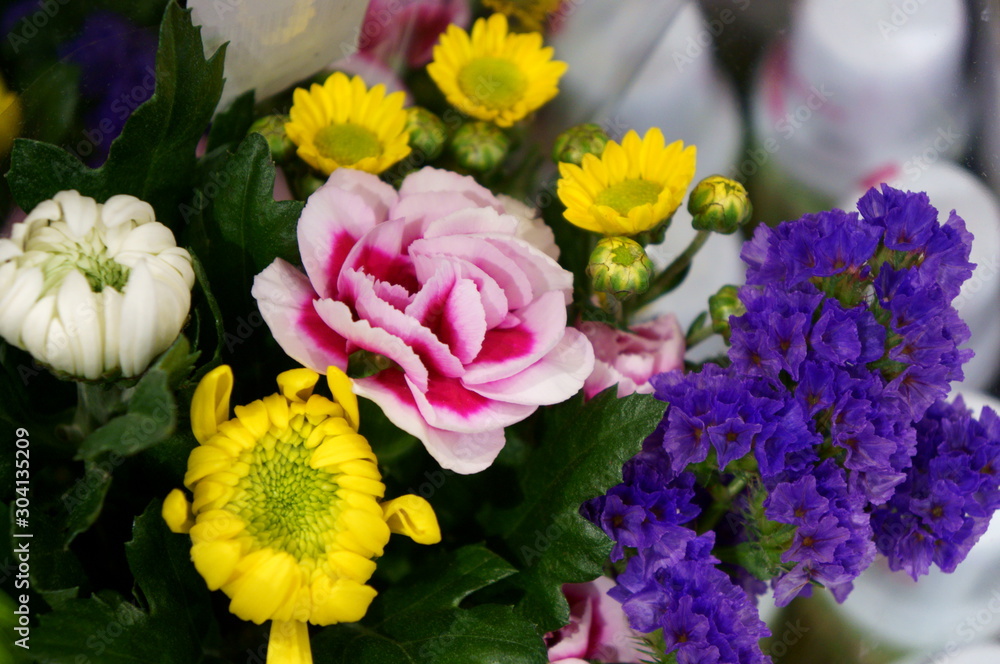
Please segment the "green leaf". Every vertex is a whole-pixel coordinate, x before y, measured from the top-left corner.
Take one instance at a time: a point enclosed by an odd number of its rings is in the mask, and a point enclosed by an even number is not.
[[[60,142],[66,137],[75,119],[79,98],[78,88],[80,73],[78,66],[64,62],[57,62],[50,66],[22,91],[21,98],[23,105],[25,123],[21,130],[20,134],[34,136],[39,140],[53,143]],[[68,147],[74,151],[81,142],[93,149],[93,144],[81,134]]]
[[[53,145],[22,139],[15,141],[8,181],[15,198],[22,209],[30,210],[62,189],[75,189],[102,202],[115,194],[130,194],[150,203],[156,211],[158,220],[174,228],[179,217],[179,204],[188,199],[195,172],[195,149],[210,120],[220,97],[223,83],[223,48],[206,61],[199,29],[192,24],[189,10],[182,10],[176,2],[170,2],[165,11],[159,34],[154,95],[132,113],[118,138],[112,143],[108,160],[99,169],[89,169],[72,155]]]
[[[126,544],[126,554],[145,610],[110,591],[103,591],[89,598],[68,600],[59,608],[40,617],[40,623],[31,634],[31,650],[34,657],[56,664],[76,664],[81,653],[103,664],[186,664],[199,661],[202,656],[202,644],[212,627],[208,591],[189,560],[190,539],[169,532],[160,516],[160,502],[155,500],[135,522],[132,541]]]
[[[578,512],[582,503],[603,493],[622,480],[622,463],[641,450],[641,444],[662,419],[666,404],[649,395],[636,394],[618,399],[613,387],[585,403],[581,396],[543,411],[543,430],[539,447],[532,453],[520,474],[523,500],[513,508],[485,514],[483,523],[501,536],[509,555],[521,572],[510,580],[525,593],[518,607],[519,612],[536,624],[541,632],[553,631],[569,622],[569,607],[561,591],[562,584],[590,581],[600,575],[611,548],[611,542],[602,531],[585,520]]]
[[[161,442],[173,433],[177,419],[177,407],[169,385],[169,373],[161,368],[149,369],[136,386],[134,393],[128,403],[126,413],[111,420],[106,424],[93,432],[84,439],[77,453],[79,459],[94,459],[102,453],[113,453],[120,456],[128,456]]]
[[[243,140],[254,120],[254,91],[250,90],[242,94],[230,103],[227,109],[217,114],[212,123],[208,138],[207,151],[212,152],[218,149],[235,147]]]
[[[113,466],[112,462],[99,463],[89,459],[85,464],[85,474],[61,497],[62,503],[67,511],[66,526],[67,531],[63,546],[68,546],[78,534],[85,532],[96,521],[102,510],[105,498],[111,484],[112,477],[111,470]]]
[[[297,221],[303,207],[300,201],[273,201],[275,169],[266,141],[260,134],[253,133],[245,138],[234,153],[227,156],[205,176],[201,199],[194,202],[194,208],[184,210],[186,216],[200,209],[204,213],[194,216],[192,232],[204,245],[196,247],[201,256],[206,257],[205,270],[214,293],[221,307],[225,329],[223,343],[231,361],[236,352],[244,353],[246,359],[260,357],[261,347],[256,343],[244,344],[264,323],[250,294],[254,278],[276,258],[282,258],[294,264],[299,263],[296,232]]]
[[[401,662],[444,664],[544,664],[547,660],[544,644],[532,625],[507,606],[485,604],[466,609],[459,607],[462,601],[474,592],[509,576],[516,571],[507,562],[481,545],[471,545],[432,560],[410,575],[415,581],[408,585],[395,585],[376,598],[367,617],[359,624],[333,626],[322,631],[312,642],[316,661],[349,662],[360,664],[394,664]]]
[[[282,258],[294,264],[299,262],[296,231],[297,221],[305,204],[300,201],[274,201],[273,196],[275,169],[266,140],[261,134],[254,133],[247,136],[218,172],[209,177],[218,182],[218,192],[212,201],[206,223],[213,261],[207,266],[211,277],[224,267],[233,269],[226,271],[227,279],[249,286],[255,276],[277,258]]]

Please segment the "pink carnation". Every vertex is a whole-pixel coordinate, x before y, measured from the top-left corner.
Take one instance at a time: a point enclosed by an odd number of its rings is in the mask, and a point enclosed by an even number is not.
[[[585,396],[589,399],[610,386],[618,384],[617,396],[621,397],[634,393],[652,393],[653,389],[648,381],[654,375],[683,367],[685,348],[685,337],[674,315],[669,313],[643,324],[633,326],[630,332],[621,331],[604,323],[588,321],[579,325],[579,329],[588,337],[593,344],[596,360],[593,372],[586,380],[584,387]]]
[[[252,292],[276,340],[292,358],[321,373],[331,364],[345,370],[350,354],[362,349],[389,359],[376,374],[355,380],[355,393],[375,401],[394,424],[417,437],[442,466],[460,473],[475,473],[489,466],[505,443],[504,428],[526,418],[539,406],[561,402],[580,390],[595,361],[590,343],[580,331],[565,326],[573,276],[539,248],[518,237],[519,227],[531,222],[506,213],[503,204],[471,178],[426,167],[403,180],[399,193],[372,174],[340,168],[310,197],[298,223],[298,241],[306,276],[280,258],[256,277]]]
[[[628,621],[621,604],[607,595],[608,591],[615,586],[614,580],[603,576],[589,583],[563,585],[563,591],[570,605],[570,623],[561,629],[546,636],[549,662],[561,664],[586,664],[587,660],[628,664],[642,662],[644,655],[637,649],[641,643],[639,635],[629,627]]]
[[[359,46],[361,53],[374,57],[388,65],[393,65],[396,56],[403,56],[410,67],[417,68],[431,62],[433,47],[450,23],[465,28],[471,16],[468,0],[371,0],[367,10],[359,38]]]

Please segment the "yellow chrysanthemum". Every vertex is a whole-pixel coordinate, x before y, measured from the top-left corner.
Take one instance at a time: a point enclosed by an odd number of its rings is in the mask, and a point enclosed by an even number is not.
[[[543,24],[549,14],[557,10],[560,5],[560,0],[484,0],[484,5],[497,12],[501,12],[507,16],[515,18],[528,30],[541,30]]]
[[[590,153],[584,156],[581,166],[567,163],[558,164],[561,176],[557,186],[558,196],[566,207],[565,218],[576,226],[607,235],[633,235],[651,229],[673,214],[680,203],[695,173],[696,150],[694,146],[684,147],[682,141],[676,141],[665,147],[663,133],[657,128],[651,128],[641,140],[635,131],[628,131],[621,144],[609,140],[600,158]]]
[[[549,101],[558,94],[558,82],[568,66],[564,63],[552,60],[553,48],[542,48],[542,37],[540,33],[509,34],[506,16],[498,13],[476,21],[470,34],[458,26],[450,25],[433,50],[434,60],[426,69],[450,103],[461,112],[479,119],[493,122],[501,127],[509,127]]]
[[[399,91],[386,96],[384,85],[379,84],[368,90],[363,80],[357,76],[349,79],[344,73],[336,72],[326,79],[323,85],[313,84],[309,90],[298,88],[293,92],[293,104],[290,110],[290,121],[285,126],[287,137],[298,146],[297,155],[313,167],[328,175],[341,166],[378,174],[410,154],[409,135],[405,128],[408,114],[403,110],[405,94]]]
[[[440,542],[440,532],[433,510],[425,500],[412,494],[380,503],[385,491],[371,446],[358,432],[358,406],[348,376],[331,366],[327,377],[335,401],[312,393],[319,374],[303,368],[278,375],[279,392],[235,409],[235,419],[227,419],[234,376],[228,366],[221,366],[206,375],[196,390],[191,405],[192,430],[200,444],[190,454],[184,483],[194,496],[191,504],[181,490],[174,490],[163,503],[163,516],[172,531],[191,534],[191,558],[210,589],[220,589],[231,598],[230,612],[258,624],[272,620],[267,664],[307,664],[312,662],[306,622],[322,625],[362,619],[377,591],[366,584],[392,531],[426,544]]]

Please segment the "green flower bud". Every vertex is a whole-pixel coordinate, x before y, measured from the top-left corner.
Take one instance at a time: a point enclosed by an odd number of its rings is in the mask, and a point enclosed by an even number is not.
[[[563,162],[581,165],[584,155],[593,154],[599,157],[603,152],[606,145],[610,139],[606,132],[598,124],[586,123],[570,128],[559,135],[555,142],[552,157],[557,163]]]
[[[407,109],[407,120],[405,128],[409,131],[409,144],[414,151],[420,154],[425,161],[435,160],[441,153],[447,138],[447,130],[445,124],[437,115],[422,107],[415,107]]]
[[[251,126],[248,133],[260,133],[267,141],[271,155],[275,162],[281,163],[294,154],[297,146],[287,137],[284,126],[289,120],[288,116],[278,115],[269,115],[257,119]]]
[[[695,186],[689,198],[688,210],[693,216],[692,226],[697,230],[706,230],[724,234],[732,234],[752,216],[752,207],[746,190],[740,183],[719,175],[713,175],[704,179]]]
[[[508,153],[510,146],[510,139],[502,130],[492,123],[478,121],[465,124],[457,130],[451,140],[451,150],[461,166],[469,170],[485,172],[499,166]]]
[[[713,331],[723,336],[728,344],[731,332],[729,319],[731,315],[739,316],[745,313],[746,309],[738,297],[738,287],[731,285],[725,285],[717,293],[709,297],[709,309],[712,321],[712,327]]]
[[[595,291],[611,294],[621,302],[648,290],[653,272],[653,265],[640,244],[626,237],[605,237],[598,242],[590,257],[587,272],[591,279]]]

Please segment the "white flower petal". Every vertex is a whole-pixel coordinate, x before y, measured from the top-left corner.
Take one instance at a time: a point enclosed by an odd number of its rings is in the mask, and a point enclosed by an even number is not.
[[[106,371],[120,365],[120,342],[123,295],[114,288],[106,287],[101,292],[104,336],[103,357],[104,366]]]
[[[78,368],[75,363],[73,354],[70,348],[68,336],[62,323],[56,315],[51,320],[45,340],[44,352],[42,361],[60,371],[74,375],[78,375]]]
[[[3,238],[5,239],[0,239],[0,263],[7,261],[15,257],[22,255],[23,251],[19,243],[16,243],[9,239]]]
[[[66,223],[73,235],[79,238],[83,238],[94,228],[98,218],[98,205],[94,199],[83,196],[75,190],[58,192],[53,198],[59,205],[62,211],[62,218]]]
[[[21,331],[26,315],[42,293],[43,281],[42,271],[37,268],[28,268],[19,272],[11,287],[0,299],[0,335],[15,346],[22,347]]]
[[[24,342],[23,348],[39,361],[47,363],[46,342],[48,335],[49,328],[55,316],[56,306],[56,295],[48,295],[39,300],[31,309],[25,318],[22,328],[22,335]]]
[[[176,241],[171,231],[165,226],[157,222],[153,222],[136,227],[128,234],[119,248],[119,252],[140,252],[146,254],[156,254],[176,247]]]
[[[67,274],[60,287],[56,299],[58,316],[68,336],[68,346],[77,370],[76,375],[89,379],[97,379],[103,371],[103,348],[101,337],[102,317],[98,308],[100,300],[92,290],[86,278],[79,272],[75,270]]]
[[[110,229],[134,221],[138,226],[156,221],[155,213],[151,205],[135,197],[128,195],[117,195],[111,197],[105,202],[101,211],[101,218],[105,227]]]
[[[120,357],[123,376],[135,376],[146,368],[153,357],[154,342],[158,324],[157,308],[159,304],[154,280],[145,262],[139,262],[131,271],[125,291],[121,309],[120,335]]]

